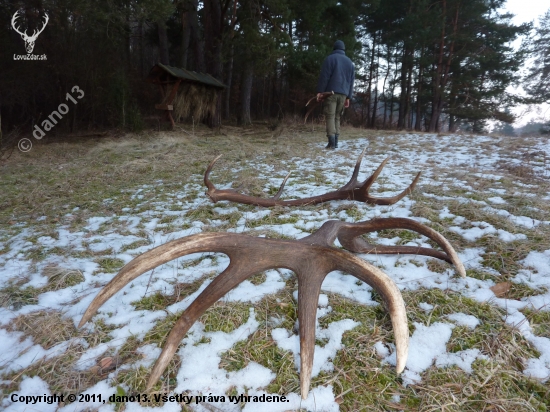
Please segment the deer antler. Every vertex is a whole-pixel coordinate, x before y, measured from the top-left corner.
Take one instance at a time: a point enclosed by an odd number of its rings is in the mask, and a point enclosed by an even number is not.
[[[30,37],[34,40],[36,40],[36,39],[40,33],[44,30],[46,26],[49,21],[49,17],[48,14],[45,13],[44,18],[45,16],[45,20],[41,29],[39,30],[35,29],[33,32],[33,35]]]
[[[194,323],[207,309],[228,292],[252,275],[271,269],[281,267],[294,271],[298,278],[298,310],[301,360],[300,383],[302,398],[307,398],[311,379],[315,342],[315,327],[317,304],[322,282],[328,273],[334,270],[346,272],[371,285],[382,297],[390,314],[395,337],[397,373],[403,372],[408,354],[408,327],[404,301],[395,283],[381,270],[348,252],[331,246],[337,237],[345,248],[351,245],[352,250],[364,251],[365,246],[358,237],[365,233],[389,227],[416,230],[432,239],[441,246],[444,252],[440,252],[426,248],[415,248],[414,253],[432,256],[452,262],[461,275],[465,276],[464,268],[451,245],[438,233],[414,220],[401,219],[379,219],[357,223],[348,223],[337,221],[328,221],[315,233],[299,240],[284,240],[252,237],[244,234],[214,233],[197,234],[172,241],[148,251],[132,260],[98,293],[85,312],[80,322],[80,328],[95,314],[99,307],[131,281],[147,271],[176,258],[193,253],[208,252],[225,253],[230,259],[230,265],[209,284],[182,314],[168,336],[163,349],[153,368],[146,389],[151,389],[161,376],[175,353],[181,341]],[[381,248],[369,249],[371,253],[410,253],[406,247]]]
[[[305,106],[306,107],[313,101],[315,100],[315,102],[307,111],[304,118],[304,124],[306,124],[307,120],[308,117],[315,108],[317,104],[322,102],[329,96],[334,94],[334,90],[329,92],[323,92],[316,95],[309,99]]]
[[[17,33],[21,35],[25,43],[25,47],[28,53],[32,53],[34,48],[35,42],[39,34],[44,30],[46,26],[49,21],[49,17],[47,13],[44,14],[45,19],[42,28],[38,30],[34,28],[33,34],[30,36],[27,35],[27,31],[21,32],[16,25],[16,21],[19,16],[19,11],[16,11],[13,16],[11,22],[14,29]]]
[[[16,11],[13,16],[11,22],[12,26],[16,32],[22,36],[23,37],[27,37],[26,30],[24,33],[20,31],[16,25],[16,21],[19,16],[19,11]]]
[[[290,173],[284,179],[277,194],[271,198],[260,198],[241,194],[232,189],[226,189],[222,190],[216,189],[209,179],[209,176],[214,165],[221,156],[217,156],[208,166],[204,176],[204,182],[209,191],[205,192],[214,203],[224,200],[240,203],[266,207],[279,206],[298,206],[322,203],[333,200],[354,200],[375,205],[390,205],[395,203],[410,193],[415,187],[420,177],[421,173],[420,171],[407,189],[395,196],[387,198],[377,198],[369,195],[369,190],[372,185],[381,172],[383,168],[389,160],[389,157],[384,160],[370,177],[361,184],[357,180],[359,170],[365,149],[358,158],[351,178],[349,182],[337,190],[324,194],[303,199],[287,200],[279,200]]]

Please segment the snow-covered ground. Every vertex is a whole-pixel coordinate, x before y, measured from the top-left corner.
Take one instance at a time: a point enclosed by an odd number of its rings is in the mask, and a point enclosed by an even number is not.
[[[280,218],[296,222],[277,225],[263,224],[251,230],[247,223],[269,215],[271,210],[220,202],[214,206],[214,217],[205,223],[184,218],[185,213],[211,203],[203,193],[202,177],[198,175],[178,187],[158,181],[132,190],[134,199],[145,199],[146,192],[155,191],[160,197],[125,209],[125,215],[91,217],[76,231],[69,222],[78,209],[66,215],[66,223],[58,223],[55,237],[41,232],[40,221],[17,222],[19,233],[0,244],[7,252],[0,256],[0,290],[18,279],[29,279],[24,286],[43,287],[49,282],[43,270],[51,265],[80,271],[86,280],[72,287],[40,294],[37,303],[19,308],[0,308],[0,381],[8,373],[21,370],[40,360],[61,355],[71,345],[88,345],[83,339],[71,339],[46,350],[21,332],[11,330],[8,326],[17,316],[43,310],[58,310],[77,325],[92,298],[115,274],[104,273],[97,261],[98,257],[118,258],[127,263],[140,253],[174,239],[200,233],[205,225],[212,227],[224,224],[224,215],[237,212],[242,214],[232,232],[272,231],[296,239],[306,236],[329,219],[358,221],[339,207],[353,202],[339,201],[311,210],[290,207]],[[483,265],[484,248],[472,243],[484,236],[495,236],[502,242],[525,241],[527,233],[550,223],[550,217],[517,215],[507,209],[510,197],[532,197],[535,186],[518,182],[512,187],[504,185],[498,164],[503,161],[511,165],[524,163],[520,152],[503,154],[497,138],[405,134],[388,141],[386,153],[371,155],[367,139],[343,141],[340,150],[315,159],[293,159],[286,163],[287,169],[275,172],[267,156],[249,160],[247,167],[257,170],[260,179],[267,179],[266,189],[279,184],[288,171],[293,172],[285,190],[285,198],[313,196],[338,188],[347,182],[357,155],[367,146],[360,177],[366,177],[388,155],[395,155],[371,190],[372,195],[389,196],[399,192],[408,185],[418,171],[424,171],[416,192],[428,199],[459,201],[486,213],[500,216],[507,222],[506,229],[484,221],[471,221],[442,207],[439,217],[449,223],[447,228],[473,244],[458,253],[467,269],[476,269],[498,276],[498,271]],[[433,258],[413,256],[359,255],[381,268],[404,290],[433,289],[451,290],[480,302],[488,302],[506,310],[506,322],[517,327],[525,339],[540,352],[540,357],[527,360],[523,374],[546,382],[550,377],[550,339],[535,335],[521,309],[528,307],[550,311],[550,250],[530,252],[520,264],[522,268],[511,281],[525,284],[541,293],[519,300],[497,298],[490,288],[495,281],[457,277],[452,268],[441,274],[431,271],[426,264]],[[115,352],[132,336],[140,339],[169,313],[184,310],[212,279],[205,280],[195,293],[163,310],[135,310],[131,303],[159,291],[165,294],[174,293],[174,283],[193,283],[213,271],[220,273],[230,262],[224,254],[206,257],[197,264],[186,265],[207,254],[194,254],[177,259],[139,277],[103,305],[94,319],[103,319],[106,325],[118,325],[111,333],[113,340],[84,350],[75,367],[84,370],[91,368],[103,354]],[[229,372],[219,367],[221,354],[252,335],[259,327],[258,315],[251,306],[248,321],[231,332],[205,332],[203,323],[195,323],[177,351],[182,361],[177,377],[176,393],[224,395],[231,388],[251,396],[263,394],[276,373],[252,361],[244,369]],[[467,313],[456,313],[428,326],[415,322],[403,384],[420,382],[422,372],[433,365],[443,368],[454,364],[470,374],[475,359],[488,359],[477,348],[450,354],[445,347],[456,324],[475,329],[480,323],[479,319]],[[256,404],[250,401],[243,410],[284,411],[302,408],[319,411],[337,411],[339,407],[332,386],[312,388],[306,401],[301,400],[299,393],[286,394],[286,402]],[[316,346],[313,376],[333,369],[332,359],[341,348],[343,334],[357,326],[358,322],[348,319],[331,323],[325,328],[318,327],[316,335],[327,342],[323,347]],[[284,288],[286,279],[294,274],[286,270],[270,270],[261,284],[245,281],[223,298],[229,302],[255,302]],[[344,273],[331,272],[323,283],[322,291],[340,294],[365,305],[379,305],[371,297],[371,287]],[[424,198],[412,196],[392,206],[371,206],[354,203],[363,220],[378,217],[410,217],[429,224],[427,219],[414,216],[410,209]],[[293,352],[296,369],[299,365],[299,337],[291,330],[275,327],[270,332],[279,348]],[[22,378],[18,392],[19,396],[50,394],[48,384],[38,376]],[[103,394],[104,399],[117,392],[111,381],[117,371],[87,390],[91,394]],[[74,402],[59,409],[63,411],[80,411],[94,405],[100,411],[114,411],[114,405],[95,402]],[[150,367],[159,355],[160,348],[145,344],[140,350],[143,355],[140,365]],[[374,348],[382,362],[395,363],[394,349],[379,341]],[[487,183],[488,190],[481,194],[464,178],[467,170],[473,171],[469,176]],[[37,244],[46,252],[46,258],[33,265],[27,254]],[[302,181],[313,169],[322,171],[325,181],[315,185]],[[0,403],[5,411],[31,410],[7,397]],[[326,294],[319,298],[319,319],[332,311]],[[542,178],[550,176],[547,163],[535,162],[529,165]],[[241,411],[240,405],[227,402],[208,402],[226,411]],[[151,244],[131,249],[124,247],[143,239],[146,234]],[[180,410],[176,403],[167,403],[153,410],[171,411]],[[70,255],[80,251],[93,251],[95,258],[78,258]],[[396,244],[400,239],[379,238],[373,233],[372,239],[385,244]],[[36,410],[55,411],[58,405],[41,403]],[[549,153],[550,145],[541,143],[531,151]],[[430,247],[425,237],[419,237],[410,244]],[[126,411],[148,409],[136,403],[128,403]],[[211,178],[221,188],[231,187],[218,180],[215,169]],[[422,303],[420,309],[430,312],[433,305]],[[203,411],[206,407],[192,403],[194,410]],[[165,217],[174,217],[169,223],[160,223]],[[481,195],[486,200],[476,200],[474,194]],[[190,192],[199,193],[189,201]],[[428,188],[437,189],[434,195]]]

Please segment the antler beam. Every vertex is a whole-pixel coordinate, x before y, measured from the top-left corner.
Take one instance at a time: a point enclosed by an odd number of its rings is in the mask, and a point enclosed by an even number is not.
[[[334,94],[334,90],[329,92],[324,92],[320,93],[319,92],[320,96],[316,95],[309,99],[305,106],[306,108],[312,101],[316,101],[315,102],[307,111],[304,118],[304,124],[306,124],[308,118],[311,113],[315,108],[317,104],[322,102],[329,96]]]
[[[225,253],[230,259],[230,265],[209,284],[182,314],[168,336],[163,349],[153,368],[146,389],[151,389],[164,372],[182,340],[192,325],[207,309],[228,292],[249,277],[270,269],[282,267],[294,271],[298,278],[298,310],[301,360],[300,385],[302,398],[307,398],[310,385],[315,343],[315,326],[317,306],[322,282],[329,272],[339,270],[348,273],[369,284],[382,296],[390,315],[394,332],[396,351],[396,370],[398,374],[404,370],[408,354],[408,326],[404,302],[396,284],[381,270],[346,251],[331,246],[337,237],[343,246],[353,251],[379,253],[414,253],[432,256],[453,263],[461,276],[465,276],[464,268],[452,246],[437,232],[413,220],[400,218],[396,219],[376,219],[372,221],[353,223],[326,221],[318,231],[300,240],[286,240],[251,237],[243,234],[213,233],[196,234],[166,243],[137,257],[130,262],[98,293],[85,312],[80,322],[80,328],[95,315],[99,307],[130,282],[142,274],[176,258],[193,253],[208,252]],[[363,234],[385,228],[403,228],[417,231],[433,240],[442,248],[443,252],[427,248],[393,247],[381,247],[369,245],[359,237]]]
[[[284,179],[277,194],[271,198],[260,198],[241,194],[232,189],[228,189],[218,190],[209,179],[210,174],[214,165],[221,156],[216,157],[209,165],[204,176],[204,183],[208,190],[206,193],[214,203],[225,200],[245,204],[255,205],[264,207],[283,206],[299,206],[323,203],[333,200],[354,200],[374,205],[392,205],[413,191],[422,173],[420,171],[407,189],[396,196],[385,198],[370,197],[369,190],[372,185],[381,172],[383,168],[389,160],[389,157],[384,160],[370,177],[362,183],[358,183],[357,179],[361,163],[365,151],[364,149],[357,161],[351,178],[349,182],[337,190],[324,194],[303,199],[287,200],[279,200],[290,173]]]

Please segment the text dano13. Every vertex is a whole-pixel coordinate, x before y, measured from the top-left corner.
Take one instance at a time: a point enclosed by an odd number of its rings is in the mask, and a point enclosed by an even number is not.
[[[66,103],[61,103],[56,110],[55,110],[49,115],[47,119],[43,120],[41,124],[42,129],[38,124],[34,126],[33,135],[36,139],[40,140],[45,136],[46,132],[51,130],[63,117],[65,115],[69,112],[69,107]],[[73,93],[77,94],[76,98],[80,100],[80,99],[84,97],[84,91],[79,88],[76,84],[71,90]],[[71,102],[76,105],[78,103],[75,99],[71,94],[67,93],[66,96],[66,100]]]

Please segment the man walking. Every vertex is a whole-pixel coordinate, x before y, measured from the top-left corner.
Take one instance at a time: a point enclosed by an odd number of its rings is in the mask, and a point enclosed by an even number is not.
[[[352,96],[354,84],[354,66],[352,62],[345,54],[345,46],[342,41],[338,40],[334,44],[333,51],[324,61],[322,67],[317,89],[317,101],[322,101],[322,93],[327,92],[334,92],[325,99],[324,108],[324,113],[326,120],[326,128],[328,140],[328,144],[325,148],[334,149],[338,147],[338,139],[340,132],[340,117],[343,111],[344,107],[349,107],[350,100]]]

